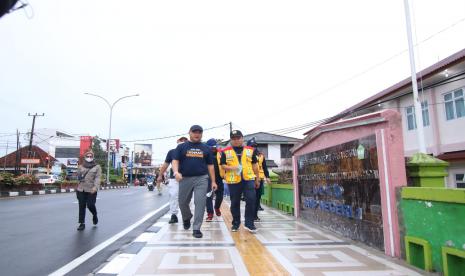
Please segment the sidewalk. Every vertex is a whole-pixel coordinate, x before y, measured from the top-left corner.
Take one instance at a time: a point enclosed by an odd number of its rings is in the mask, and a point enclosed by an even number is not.
[[[184,231],[181,224],[171,225],[167,223],[171,215],[166,215],[139,237],[113,257],[108,263],[104,264],[96,271],[96,275],[219,275],[336,275],[422,275],[408,267],[401,261],[392,259],[375,250],[362,248],[297,220],[293,217],[265,207],[265,211],[258,213],[262,221],[256,224],[259,230],[257,234],[251,234],[242,228],[236,233],[230,232],[231,215],[229,211],[229,206],[227,202],[222,205],[223,218],[215,217],[214,222],[203,222],[202,229],[205,238],[198,239],[192,238],[192,230]]]

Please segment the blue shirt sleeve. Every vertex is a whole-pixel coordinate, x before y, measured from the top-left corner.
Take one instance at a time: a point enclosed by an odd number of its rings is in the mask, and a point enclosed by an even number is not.
[[[207,165],[213,165],[213,155],[209,147],[206,146],[205,148],[206,148],[205,160]]]
[[[165,159],[165,163],[171,164],[170,163],[172,162],[173,158],[173,156],[175,149],[170,150],[167,154],[167,155]]]
[[[176,147],[176,148],[173,152],[172,157],[171,155],[172,159],[173,160],[177,160],[179,161],[182,155],[182,145],[184,144],[181,144]]]

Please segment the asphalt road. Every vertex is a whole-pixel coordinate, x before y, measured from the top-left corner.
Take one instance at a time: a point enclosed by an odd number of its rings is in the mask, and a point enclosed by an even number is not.
[[[127,189],[99,191],[96,204],[99,216],[99,226],[94,228],[91,221],[92,215],[87,210],[86,223],[86,229],[82,232],[77,232],[78,206],[76,197],[74,193],[7,199],[0,199],[0,266],[2,275],[47,275],[65,265],[89,250],[133,224],[142,218],[148,213],[157,209],[169,201],[167,191],[161,197],[155,192],[150,192],[144,187],[133,187]]]

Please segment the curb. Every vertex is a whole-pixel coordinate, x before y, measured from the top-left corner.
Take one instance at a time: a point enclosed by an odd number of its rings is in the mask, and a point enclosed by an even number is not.
[[[30,191],[9,192],[1,192],[0,197],[1,198],[17,197],[22,196],[44,195],[57,194],[70,193],[74,193],[76,189],[70,188],[72,189],[56,189],[50,190]],[[99,190],[120,189],[129,188],[128,184],[125,186],[117,186],[103,187]]]

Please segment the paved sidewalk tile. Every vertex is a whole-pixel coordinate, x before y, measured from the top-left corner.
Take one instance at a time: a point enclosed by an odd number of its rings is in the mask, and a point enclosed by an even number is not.
[[[222,208],[223,217],[214,217],[213,222],[204,222],[201,230],[205,236],[201,239],[197,239],[192,236],[192,230],[184,230],[182,223],[168,224],[170,214],[166,215],[135,240],[133,246],[129,246],[99,271],[97,275],[215,275],[223,276],[232,275],[322,275],[330,276],[341,275],[345,276],[384,275],[422,275],[410,267],[383,255],[377,250],[363,249],[346,240],[339,238],[334,234],[323,230],[290,216],[264,206],[265,210],[258,213],[261,220],[256,223],[258,234],[248,233],[242,226],[239,232],[230,232],[231,215],[226,200]],[[242,219],[244,212],[244,206],[242,206]]]

